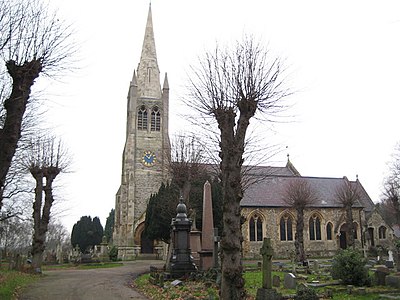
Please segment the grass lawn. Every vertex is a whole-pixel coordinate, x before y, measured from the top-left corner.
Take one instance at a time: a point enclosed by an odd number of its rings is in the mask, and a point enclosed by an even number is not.
[[[46,265],[42,266],[42,271],[50,270],[69,269],[73,268],[74,269],[86,269],[105,268],[109,268],[118,267],[123,265],[123,263],[119,262],[106,262],[104,263],[96,263],[80,264],[76,265],[74,264],[68,264],[50,265]]]
[[[0,270],[0,299],[5,300],[14,299],[20,289],[25,286],[33,282],[40,277],[34,275],[16,271],[8,271]]]

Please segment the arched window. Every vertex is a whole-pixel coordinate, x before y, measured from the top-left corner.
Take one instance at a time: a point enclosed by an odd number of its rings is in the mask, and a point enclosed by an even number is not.
[[[155,106],[152,111],[151,116],[151,131],[160,131],[160,118],[161,120],[159,108],[156,106]]]
[[[262,241],[263,239],[262,223],[262,219],[256,215],[253,216],[255,217],[251,217],[249,223],[249,227],[250,241]]]
[[[378,232],[379,239],[386,239],[386,227],[384,226],[380,226]]]
[[[321,221],[319,216],[315,214],[309,218],[309,232],[310,240],[321,240]]]
[[[358,239],[358,235],[357,234],[358,230],[358,226],[356,222],[353,223],[354,235],[354,239]]]
[[[332,223],[329,222],[326,226],[326,234],[327,240],[332,240],[332,231],[333,227]]]
[[[293,240],[292,227],[292,219],[290,215],[287,214],[280,218],[280,240],[283,241],[289,241]]]
[[[138,130],[147,130],[147,126],[148,121],[146,108],[143,104],[140,108],[140,110],[138,112],[138,122],[137,124]]]

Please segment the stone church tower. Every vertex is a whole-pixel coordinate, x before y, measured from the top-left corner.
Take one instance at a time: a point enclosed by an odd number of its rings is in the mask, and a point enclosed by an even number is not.
[[[127,117],[126,140],[123,152],[122,163],[121,184],[116,195],[115,208],[115,220],[113,236],[113,242],[118,248],[119,258],[129,259],[140,253],[153,253],[153,241],[148,241],[142,236],[147,205],[150,195],[157,192],[162,182],[166,182],[169,178],[170,144],[168,133],[168,122],[169,88],[166,74],[162,89],[160,83],[160,72],[158,66],[152,20],[151,6],[150,5],[146,26],[140,61],[130,83],[127,99]]]

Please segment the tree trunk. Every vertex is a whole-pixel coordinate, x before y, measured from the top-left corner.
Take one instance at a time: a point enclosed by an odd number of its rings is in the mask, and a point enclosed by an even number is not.
[[[18,65],[13,61],[8,61],[6,65],[8,72],[13,79],[12,90],[10,97],[4,101],[4,107],[6,110],[6,116],[2,130],[0,132],[0,210],[2,206],[2,201],[6,177],[16,150],[18,142],[21,136],[22,122],[34,80],[38,77],[42,69],[42,65],[40,60],[33,60],[22,65]]]
[[[35,273],[41,273],[42,259],[45,246],[46,235],[50,218],[50,212],[54,200],[52,192],[52,184],[56,176],[59,174],[60,170],[56,167],[48,167],[44,169],[44,175],[42,169],[39,169],[34,176],[36,180],[34,211],[33,213],[34,217],[34,236],[32,246],[32,254],[33,256],[32,263]],[[45,194],[45,199],[43,209],[41,208],[43,193]],[[46,179],[46,184],[43,188],[43,175]]]
[[[353,221],[352,208],[352,202],[350,205],[346,205],[345,209],[346,211],[346,215],[347,233],[347,243],[348,247],[350,247],[354,248],[355,246],[355,241],[354,237],[355,233]]]
[[[33,215],[34,227],[32,245],[32,266],[35,273],[41,273],[42,257],[42,247],[44,247],[44,242],[42,242],[40,235],[40,229],[41,209],[43,197],[43,173],[40,169],[31,170],[31,173],[35,179],[36,183],[35,192],[35,200],[33,204]]]
[[[221,294],[221,299],[232,300],[245,299],[244,280],[242,275],[243,269],[241,258],[241,244],[243,240],[241,229],[241,221],[240,202],[242,198],[241,174],[242,158],[244,148],[241,139],[235,138],[233,133],[235,113],[227,113],[219,117],[218,121],[221,132],[221,177],[223,189],[223,229],[221,239],[221,263],[222,267]]]
[[[296,231],[295,234],[295,245],[296,255],[297,261],[302,262],[306,259],[304,247],[304,209],[299,208],[301,209],[297,209]]]

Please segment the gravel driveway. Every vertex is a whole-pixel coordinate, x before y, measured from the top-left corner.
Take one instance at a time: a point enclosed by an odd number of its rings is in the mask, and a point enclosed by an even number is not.
[[[133,279],[143,273],[148,272],[151,265],[160,267],[164,265],[164,262],[160,260],[144,260],[140,261],[124,262],[124,265],[120,267],[99,269],[81,270],[68,270],[46,271],[45,276],[33,284],[25,288],[17,299],[24,300],[66,300],[89,299],[97,300],[120,299],[148,299],[129,286]]]

